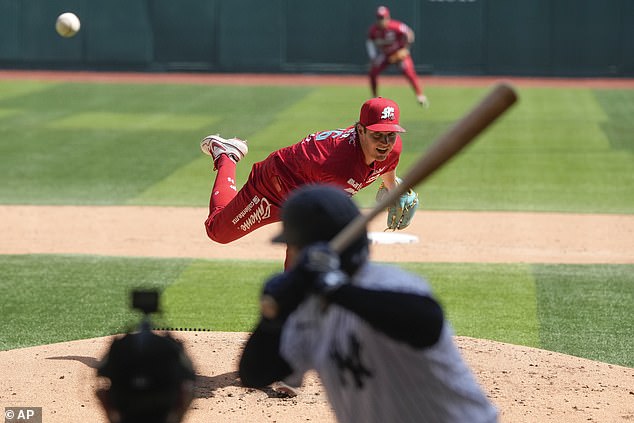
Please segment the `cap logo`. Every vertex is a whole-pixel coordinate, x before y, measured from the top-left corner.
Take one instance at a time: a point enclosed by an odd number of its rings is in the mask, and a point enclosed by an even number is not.
[[[381,116],[381,120],[394,120],[395,118],[395,112],[394,107],[388,106],[386,106],[383,110]]]

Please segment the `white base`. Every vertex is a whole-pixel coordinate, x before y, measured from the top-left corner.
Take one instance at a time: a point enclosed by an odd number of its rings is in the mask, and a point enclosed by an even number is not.
[[[399,232],[385,231],[387,232],[369,232],[368,237],[372,244],[410,244],[419,242],[418,236]]]

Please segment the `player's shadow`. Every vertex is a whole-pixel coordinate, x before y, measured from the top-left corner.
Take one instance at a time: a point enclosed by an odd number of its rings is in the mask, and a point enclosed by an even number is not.
[[[265,393],[270,398],[285,398],[289,395],[274,390],[269,386],[257,389],[243,387],[238,376],[238,372],[235,371],[213,376],[196,375],[196,379],[195,394],[196,398],[209,398],[214,397],[214,392],[215,390],[233,386],[245,389],[246,393],[258,391]]]
[[[90,368],[97,369],[99,365],[100,361],[96,358],[92,357],[80,356],[74,356],[69,356],[48,357],[45,359],[52,360],[68,360],[77,361],[85,365]]]
[[[210,398],[214,397],[214,390],[221,389],[228,387],[242,387],[237,371],[220,374],[215,376],[196,375],[195,388],[194,392],[195,398]],[[93,357],[68,355],[68,356],[46,357],[50,360],[66,360],[77,361],[93,369],[97,369],[100,363],[98,359]],[[269,398],[281,398],[286,396],[284,394],[276,392],[270,387],[266,387],[258,390],[265,393]],[[248,392],[256,391],[256,389],[244,388]]]
[[[209,398],[214,397],[214,392],[215,390],[233,386],[236,387],[242,387],[237,372],[228,372],[214,376],[208,376],[197,374],[196,376],[195,389],[194,393],[196,398]]]

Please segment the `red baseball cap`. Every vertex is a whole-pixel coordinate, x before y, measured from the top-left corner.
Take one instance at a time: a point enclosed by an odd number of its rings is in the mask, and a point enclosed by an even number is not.
[[[362,106],[360,113],[360,117],[359,122],[365,127],[373,131],[380,132],[407,132],[399,125],[400,111],[398,105],[393,101],[389,99],[380,97],[376,97],[366,101]]]
[[[388,18],[390,17],[390,13],[389,9],[385,6],[380,6],[379,8],[378,6],[376,13],[376,17],[379,19]]]

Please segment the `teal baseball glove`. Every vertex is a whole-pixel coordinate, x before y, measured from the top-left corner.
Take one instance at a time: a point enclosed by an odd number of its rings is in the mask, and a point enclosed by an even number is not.
[[[410,189],[400,196],[398,202],[388,207],[387,226],[387,230],[401,230],[409,226],[416,211],[419,205],[418,196],[412,189]],[[377,202],[381,200],[388,191],[382,182],[376,196]],[[400,183],[401,179],[396,179]]]

